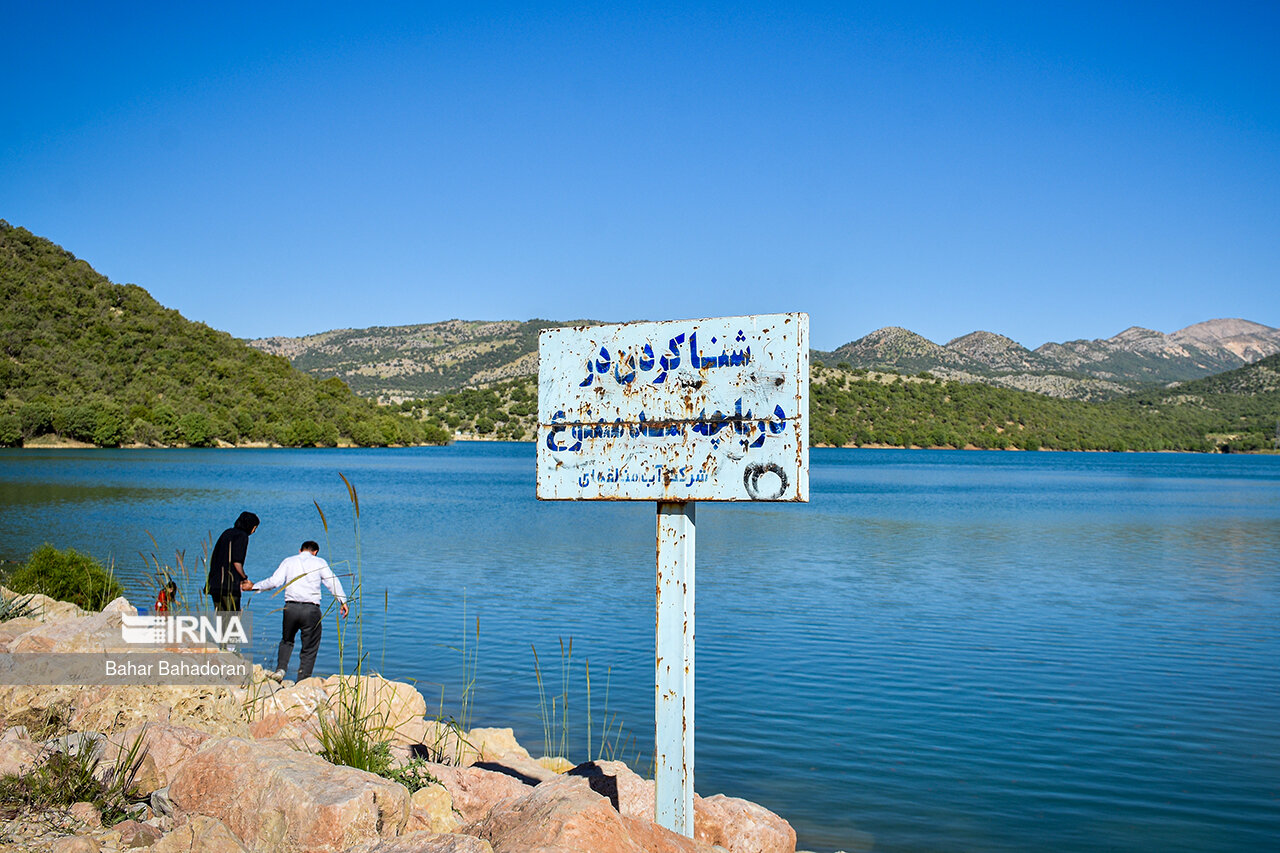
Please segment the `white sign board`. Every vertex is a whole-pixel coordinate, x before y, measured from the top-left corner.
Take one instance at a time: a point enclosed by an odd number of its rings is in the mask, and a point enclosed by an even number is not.
[[[552,329],[540,333],[539,426],[537,445],[537,498],[546,500],[751,501],[808,501],[809,317],[805,313],[781,314]]]

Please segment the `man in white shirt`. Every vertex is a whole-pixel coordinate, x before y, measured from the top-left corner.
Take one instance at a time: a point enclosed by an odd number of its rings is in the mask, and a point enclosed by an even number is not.
[[[270,677],[282,682],[294,648],[294,638],[301,630],[302,640],[298,682],[311,675],[320,644],[322,631],[321,586],[325,586],[340,604],[340,615],[345,618],[348,613],[345,593],[340,582],[324,559],[318,557],[319,544],[309,540],[303,543],[298,554],[284,560],[270,578],[254,584],[245,581],[245,590],[262,591],[284,587],[285,595],[281,641],[278,650],[278,668]]]

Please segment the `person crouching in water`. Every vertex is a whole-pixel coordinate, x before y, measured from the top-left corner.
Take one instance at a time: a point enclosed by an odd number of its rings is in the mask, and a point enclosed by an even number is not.
[[[302,543],[299,553],[284,560],[270,578],[255,583],[245,580],[244,589],[258,592],[284,587],[285,597],[282,624],[282,639],[278,648],[277,670],[269,675],[276,681],[283,680],[291,658],[295,636],[301,631],[302,643],[297,681],[301,681],[311,675],[320,644],[322,631],[321,586],[325,586],[339,603],[340,615],[345,618],[348,613],[345,593],[340,582],[324,559],[318,557],[319,544],[309,540]]]

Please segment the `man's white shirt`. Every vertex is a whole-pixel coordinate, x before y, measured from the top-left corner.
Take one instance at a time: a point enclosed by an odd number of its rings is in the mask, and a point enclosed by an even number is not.
[[[341,583],[325,560],[307,551],[303,551],[285,559],[270,577],[253,585],[255,592],[285,587],[285,602],[301,602],[319,604],[321,599],[321,585],[326,586],[340,603],[346,603],[346,596]]]

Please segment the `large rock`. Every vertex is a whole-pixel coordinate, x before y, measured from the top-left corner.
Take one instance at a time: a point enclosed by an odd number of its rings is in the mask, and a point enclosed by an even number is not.
[[[107,835],[107,840],[114,840],[120,848],[129,849],[150,847],[161,839],[162,833],[155,827],[137,820],[129,819],[116,824]]]
[[[341,714],[344,708],[357,708],[370,733],[380,739],[408,742],[405,738],[418,735],[426,710],[425,698],[412,685],[387,680],[377,676],[352,676],[334,675],[324,680],[323,685],[327,697],[329,712]]]
[[[440,834],[428,832],[413,832],[399,838],[376,841],[370,841],[349,849],[345,853],[493,853],[492,845],[483,840],[472,836],[453,834]]]
[[[249,731],[255,739],[275,739],[283,741],[297,749],[310,752],[318,752],[320,744],[320,715],[328,702],[323,680],[312,678],[296,684],[279,685],[269,680],[255,680],[246,691],[246,714],[250,720]]]
[[[99,613],[85,615],[73,605],[66,605],[75,609],[75,613],[51,619],[47,615],[44,623],[27,631],[8,644],[8,651],[13,653],[28,652],[96,652],[126,648],[121,632],[121,614],[136,614],[136,609],[131,606],[125,598],[121,597],[112,601]]]
[[[497,762],[512,767],[532,768],[536,764],[544,770],[548,769],[533,759],[525,748],[518,743],[511,728],[479,727],[464,732],[453,721],[428,720],[414,721],[399,727],[396,734],[399,741],[424,745],[431,759],[452,765],[468,765],[487,762]],[[551,777],[554,773],[543,773],[536,770],[526,774],[537,780]]]
[[[0,685],[0,718],[10,723],[57,720],[75,730],[114,733],[151,721],[159,721],[196,728],[216,735],[249,736],[248,725],[244,718],[244,709],[234,689],[217,686],[92,685]]]
[[[523,798],[501,802],[494,806],[487,817],[468,828],[467,832],[490,841],[496,853],[632,853],[711,853],[712,847],[706,843],[680,836],[650,822],[620,814],[609,799],[593,790],[586,778],[565,775],[539,785]]]
[[[192,853],[197,850],[201,853],[246,853],[246,848],[230,831],[222,822],[212,817],[197,815],[187,823],[164,836],[150,848],[150,853]]]
[[[727,849],[732,853],[794,853],[796,846],[796,833],[789,823],[764,807],[752,802],[723,795],[714,795],[695,802],[695,837]]]
[[[716,795],[708,798],[694,796],[694,835],[698,840],[725,848],[732,853],[794,853],[797,835],[787,821],[761,806],[745,800]],[[655,786],[653,780],[645,780],[620,761],[598,761],[580,765],[570,771],[570,775],[584,777],[596,792],[609,799],[622,815],[645,821],[653,821],[655,817]]]
[[[483,819],[496,804],[525,797],[531,789],[529,785],[508,774],[476,767],[454,767],[438,764],[428,764],[426,769],[438,780],[451,796],[453,808],[457,810],[464,822],[470,823]]]
[[[211,735],[189,727],[170,725],[162,723],[145,723],[111,737],[107,757],[128,753],[140,738],[143,758],[134,782],[140,795],[149,795],[153,792],[168,786],[183,762],[197,751],[204,742],[210,739]]]
[[[35,766],[42,750],[39,745],[29,740],[21,739],[0,742],[0,776],[11,775],[25,775]]]
[[[19,594],[0,585],[0,594],[6,601],[15,598],[21,598],[30,604],[35,619],[39,621],[56,621],[85,615],[83,610],[73,603],[61,601],[42,594]]]
[[[621,761],[601,761],[582,763],[568,772],[570,776],[586,778],[592,790],[610,800],[616,809],[625,816],[647,821],[655,821],[655,783],[640,776]]]
[[[437,784],[431,784],[413,793],[410,798],[410,815],[405,831],[428,831],[438,833],[451,833],[458,829],[461,824],[461,819],[454,809],[452,797],[446,788]]]
[[[251,742],[234,737],[210,740],[183,762],[169,788],[168,796],[180,812],[218,817],[244,844],[255,850],[308,851],[340,851],[370,838],[393,837],[402,831],[410,814],[407,789],[375,775],[350,768],[333,766],[318,756],[301,753],[278,741]]]
[[[517,742],[512,728],[478,727],[467,732],[466,743],[469,752],[473,753],[476,761],[496,760],[509,757],[518,759],[531,760],[530,754]]]
[[[73,728],[115,733],[153,720],[186,726],[217,735],[243,736],[249,734],[243,708],[234,689],[220,686],[127,685],[83,688],[75,706],[76,710],[70,721]]]
[[[101,847],[97,840],[88,836],[72,836],[57,839],[51,842],[49,849],[51,853],[99,853]]]
[[[21,617],[0,623],[0,651],[7,651],[12,642],[23,635],[40,626],[42,620],[32,617]]]

